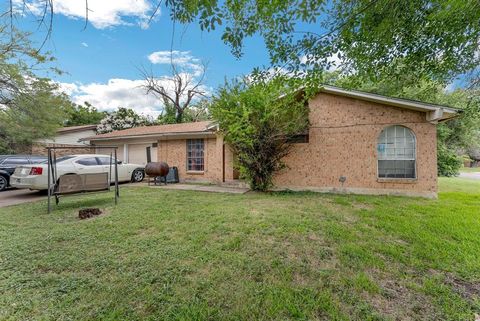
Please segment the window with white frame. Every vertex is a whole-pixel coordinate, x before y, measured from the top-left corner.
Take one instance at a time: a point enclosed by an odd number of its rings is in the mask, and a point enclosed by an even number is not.
[[[409,129],[403,126],[397,125],[384,128],[380,134],[377,144],[378,160],[378,178],[416,178],[416,141],[414,133]]]
[[[187,139],[187,171],[204,171],[204,139]]]

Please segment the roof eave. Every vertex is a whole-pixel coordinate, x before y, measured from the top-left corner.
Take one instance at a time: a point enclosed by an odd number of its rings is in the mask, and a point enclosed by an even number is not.
[[[321,89],[321,92],[352,98],[378,103],[395,107],[407,109],[429,113],[438,114],[443,115],[431,121],[437,121],[446,120],[458,116],[460,110],[455,109],[443,106],[396,98],[363,92],[347,90],[337,87],[324,85]]]
[[[168,137],[170,138],[177,137],[181,138],[191,136],[210,136],[215,134],[210,131],[197,131],[195,132],[184,132],[164,133],[142,134],[117,136],[101,137],[96,136],[88,137],[81,140],[85,140],[93,141],[116,140],[127,139],[144,138],[148,138],[157,137],[159,138]]]
[[[64,127],[57,130],[57,133],[66,133],[82,131],[89,130],[93,130],[97,128],[97,125],[90,125],[88,126],[77,128],[68,129],[68,127]]]

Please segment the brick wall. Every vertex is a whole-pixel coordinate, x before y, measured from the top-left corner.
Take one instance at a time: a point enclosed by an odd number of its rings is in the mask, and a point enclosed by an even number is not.
[[[190,180],[200,181],[221,182],[222,180],[222,153],[221,151],[223,142],[214,137],[204,139],[204,172],[197,172],[187,171],[186,150],[186,139],[159,140],[157,149],[158,157],[158,161],[164,161],[171,167],[175,166],[178,167],[179,173],[179,177],[181,181]]]
[[[45,147],[63,147],[66,149],[62,149],[56,150],[56,155],[59,156],[69,155],[76,154],[86,154],[95,153],[94,149],[91,148],[87,146],[83,148],[68,148],[71,147],[78,147],[78,145],[55,144],[45,144],[37,143],[32,145],[31,150],[31,154],[34,155],[47,155],[47,148]]]
[[[437,190],[436,139],[436,126],[427,122],[425,118],[425,113],[392,107],[388,107],[373,103],[322,93],[310,101],[310,118],[311,127],[309,131],[309,143],[303,144],[296,144],[290,154],[285,160],[288,167],[275,176],[275,185],[281,188],[302,189],[309,189],[323,191],[340,191],[371,194],[399,194],[435,197]],[[411,129],[415,133],[417,144],[417,180],[394,180],[382,181],[377,178],[377,139],[382,129],[393,124],[403,125]],[[343,184],[339,181],[340,176],[345,176],[346,180]]]

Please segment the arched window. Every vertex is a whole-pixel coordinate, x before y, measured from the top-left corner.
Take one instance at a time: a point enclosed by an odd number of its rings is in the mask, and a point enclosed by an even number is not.
[[[380,134],[377,144],[378,158],[378,178],[416,178],[416,141],[414,133],[409,129],[403,126],[396,125],[384,128]]]

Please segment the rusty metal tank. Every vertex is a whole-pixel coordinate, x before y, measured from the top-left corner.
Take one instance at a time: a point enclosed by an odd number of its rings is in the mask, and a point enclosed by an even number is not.
[[[163,162],[150,162],[146,164],[145,169],[145,174],[152,177],[158,177],[156,176],[164,177],[168,175],[169,171],[169,166],[167,163]]]

